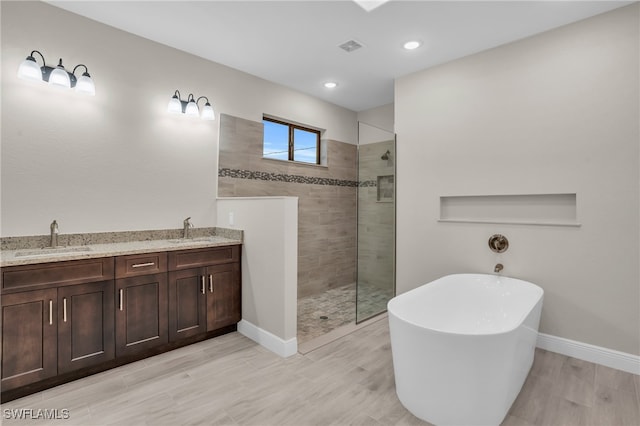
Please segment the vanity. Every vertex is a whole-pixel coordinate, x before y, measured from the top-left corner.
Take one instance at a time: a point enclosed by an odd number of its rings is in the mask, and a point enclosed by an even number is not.
[[[3,250],[0,276],[2,349],[2,403],[63,383],[236,330],[241,317],[241,281],[240,262],[242,237],[207,236],[193,239],[174,239],[97,244],[55,250]]]

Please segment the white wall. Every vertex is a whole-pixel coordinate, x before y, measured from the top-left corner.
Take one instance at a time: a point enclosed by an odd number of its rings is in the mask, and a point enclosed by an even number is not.
[[[216,111],[260,122],[263,113],[284,117],[327,130],[323,137],[354,144],[358,142],[356,113],[235,70],[109,27],[40,2],[1,2],[2,69],[1,192],[1,236],[48,234],[51,220],[58,219],[61,233],[117,231],[180,228],[183,219],[190,215],[195,227],[216,226],[218,122],[207,122],[166,114],[167,102],[177,88],[185,98],[189,93],[208,96]],[[67,68],[83,63],[87,65],[96,85],[96,97],[89,97],[53,90],[45,85],[20,80],[15,76],[19,65],[33,49],[41,50],[50,66],[61,56]]]
[[[255,335],[247,334],[267,347],[284,356],[289,354],[284,347],[294,347],[293,354],[297,351],[296,341],[297,327],[297,269],[298,197],[235,197],[233,198],[219,198],[217,202],[217,210],[220,226],[245,230],[242,254],[242,314],[243,322],[249,322],[251,329],[258,330]]]
[[[364,145],[378,143],[387,141],[394,140],[395,136],[394,133],[390,132],[374,126],[372,126],[364,122],[358,122],[358,145]]]
[[[357,119],[359,122],[368,124],[393,133],[394,129],[394,103],[384,105],[374,108],[358,112],[357,115]]]
[[[637,4],[401,78],[396,82],[395,111],[398,162],[397,197],[397,288],[399,294],[446,274],[461,272],[491,272],[498,259],[505,265],[504,274],[532,281],[546,290],[540,332],[636,355],[640,354],[639,197],[639,91],[639,8]],[[546,193],[576,193],[579,227],[563,227],[438,223],[440,195],[542,194]],[[506,234],[512,246],[499,258],[489,251],[486,240],[494,233]]]

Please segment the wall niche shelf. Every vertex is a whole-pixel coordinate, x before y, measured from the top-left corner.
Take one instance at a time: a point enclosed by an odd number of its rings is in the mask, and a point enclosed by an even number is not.
[[[582,225],[577,221],[577,212],[576,193],[562,193],[558,194],[525,194],[503,195],[478,195],[440,196],[440,216],[438,222],[525,225],[578,227]]]

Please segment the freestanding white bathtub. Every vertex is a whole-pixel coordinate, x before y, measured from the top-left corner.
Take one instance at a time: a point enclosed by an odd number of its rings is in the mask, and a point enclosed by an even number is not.
[[[543,290],[534,284],[521,280],[495,275],[473,274],[457,274],[443,277],[394,298],[388,302],[388,315],[397,395],[402,404],[416,417],[437,425],[500,425],[521,389],[532,365],[543,299]]]

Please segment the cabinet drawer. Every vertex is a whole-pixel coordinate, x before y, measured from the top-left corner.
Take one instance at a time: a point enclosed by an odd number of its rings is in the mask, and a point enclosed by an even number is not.
[[[109,280],[114,278],[114,262],[113,257],[57,262],[7,267],[2,269],[2,289],[5,293],[19,290],[43,288],[52,285],[60,286]]]
[[[121,256],[115,257],[115,272],[116,278],[145,275],[159,273],[167,271],[167,255],[165,251],[160,253],[153,253]]]
[[[177,270],[201,266],[219,264],[239,261],[240,249],[238,244],[233,246],[228,246],[200,249],[192,249],[181,251],[169,252],[169,270]]]

